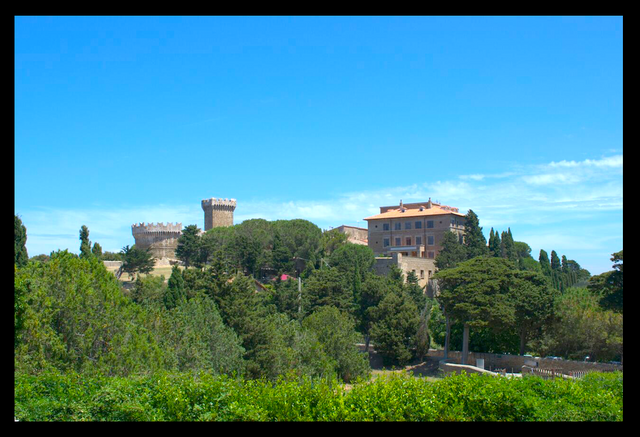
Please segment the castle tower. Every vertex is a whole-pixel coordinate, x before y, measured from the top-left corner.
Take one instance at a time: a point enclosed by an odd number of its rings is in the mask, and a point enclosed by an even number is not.
[[[221,199],[211,198],[209,199],[205,199],[201,201],[201,205],[204,212],[204,221],[205,225],[204,230],[207,231],[213,227],[228,226],[233,226],[233,213],[236,207],[236,199]]]
[[[164,258],[175,259],[175,250],[177,246],[178,239],[182,232],[182,224],[160,223],[155,224],[151,223],[132,224],[132,233],[134,237],[136,247],[143,249],[149,248],[153,256],[158,260]]]

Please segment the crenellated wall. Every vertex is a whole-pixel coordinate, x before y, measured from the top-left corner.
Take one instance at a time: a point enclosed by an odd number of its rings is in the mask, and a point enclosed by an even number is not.
[[[182,232],[182,223],[146,223],[132,224],[132,233],[134,237],[136,247],[143,249],[149,248],[153,256],[159,260],[163,258],[175,259],[175,250],[177,246],[177,242]]]

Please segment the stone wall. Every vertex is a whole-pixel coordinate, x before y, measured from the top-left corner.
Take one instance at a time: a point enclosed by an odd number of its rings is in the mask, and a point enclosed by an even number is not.
[[[506,369],[508,373],[519,373],[524,365],[535,367],[542,369],[553,369],[560,372],[593,371],[623,371],[623,366],[618,364],[587,362],[568,360],[555,360],[547,358],[534,357],[505,354],[496,354],[469,352],[467,364],[475,366],[477,359],[484,359],[484,368],[487,370]],[[428,355],[429,359],[443,360],[444,356],[444,351],[430,349]],[[461,351],[449,351],[448,360],[453,363],[461,363]]]
[[[351,226],[342,225],[334,229],[336,229],[339,232],[346,234],[349,242],[356,244],[367,245],[368,243],[368,229],[355,227]]]
[[[122,261],[103,261],[104,265],[108,268],[112,268],[119,269],[122,265]]]
[[[422,287],[426,287],[430,277],[436,272],[435,264],[435,260],[431,259],[416,257],[404,256],[400,253],[395,252],[388,257],[375,257],[374,272],[379,275],[383,276],[387,275],[392,264],[398,266],[403,272],[405,278],[410,271],[415,271],[418,278],[418,284]]]
[[[154,258],[159,259],[167,258],[168,259],[175,259],[175,250],[177,247],[178,240],[182,232],[182,224],[178,223],[174,224],[170,223],[165,224],[163,223],[141,223],[132,225],[132,233],[134,237],[136,246],[140,249],[149,249]]]

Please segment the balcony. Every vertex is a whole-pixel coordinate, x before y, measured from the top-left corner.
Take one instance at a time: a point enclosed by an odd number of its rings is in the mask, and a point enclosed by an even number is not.
[[[414,251],[418,252],[419,250],[424,248],[424,246],[422,245],[412,245],[410,246],[392,246],[384,248],[387,252],[409,252]]]

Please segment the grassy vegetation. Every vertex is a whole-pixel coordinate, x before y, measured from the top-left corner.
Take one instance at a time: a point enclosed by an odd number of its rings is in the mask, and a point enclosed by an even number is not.
[[[120,377],[87,377],[76,374],[44,373],[38,376],[15,374],[15,417],[21,421],[623,421],[623,373],[593,373],[580,380],[544,380],[534,377],[511,379],[473,375],[456,375],[437,380],[396,375],[391,375],[353,384],[349,391],[335,381],[282,379],[276,382],[236,379],[205,374],[162,374],[124,378]]]

